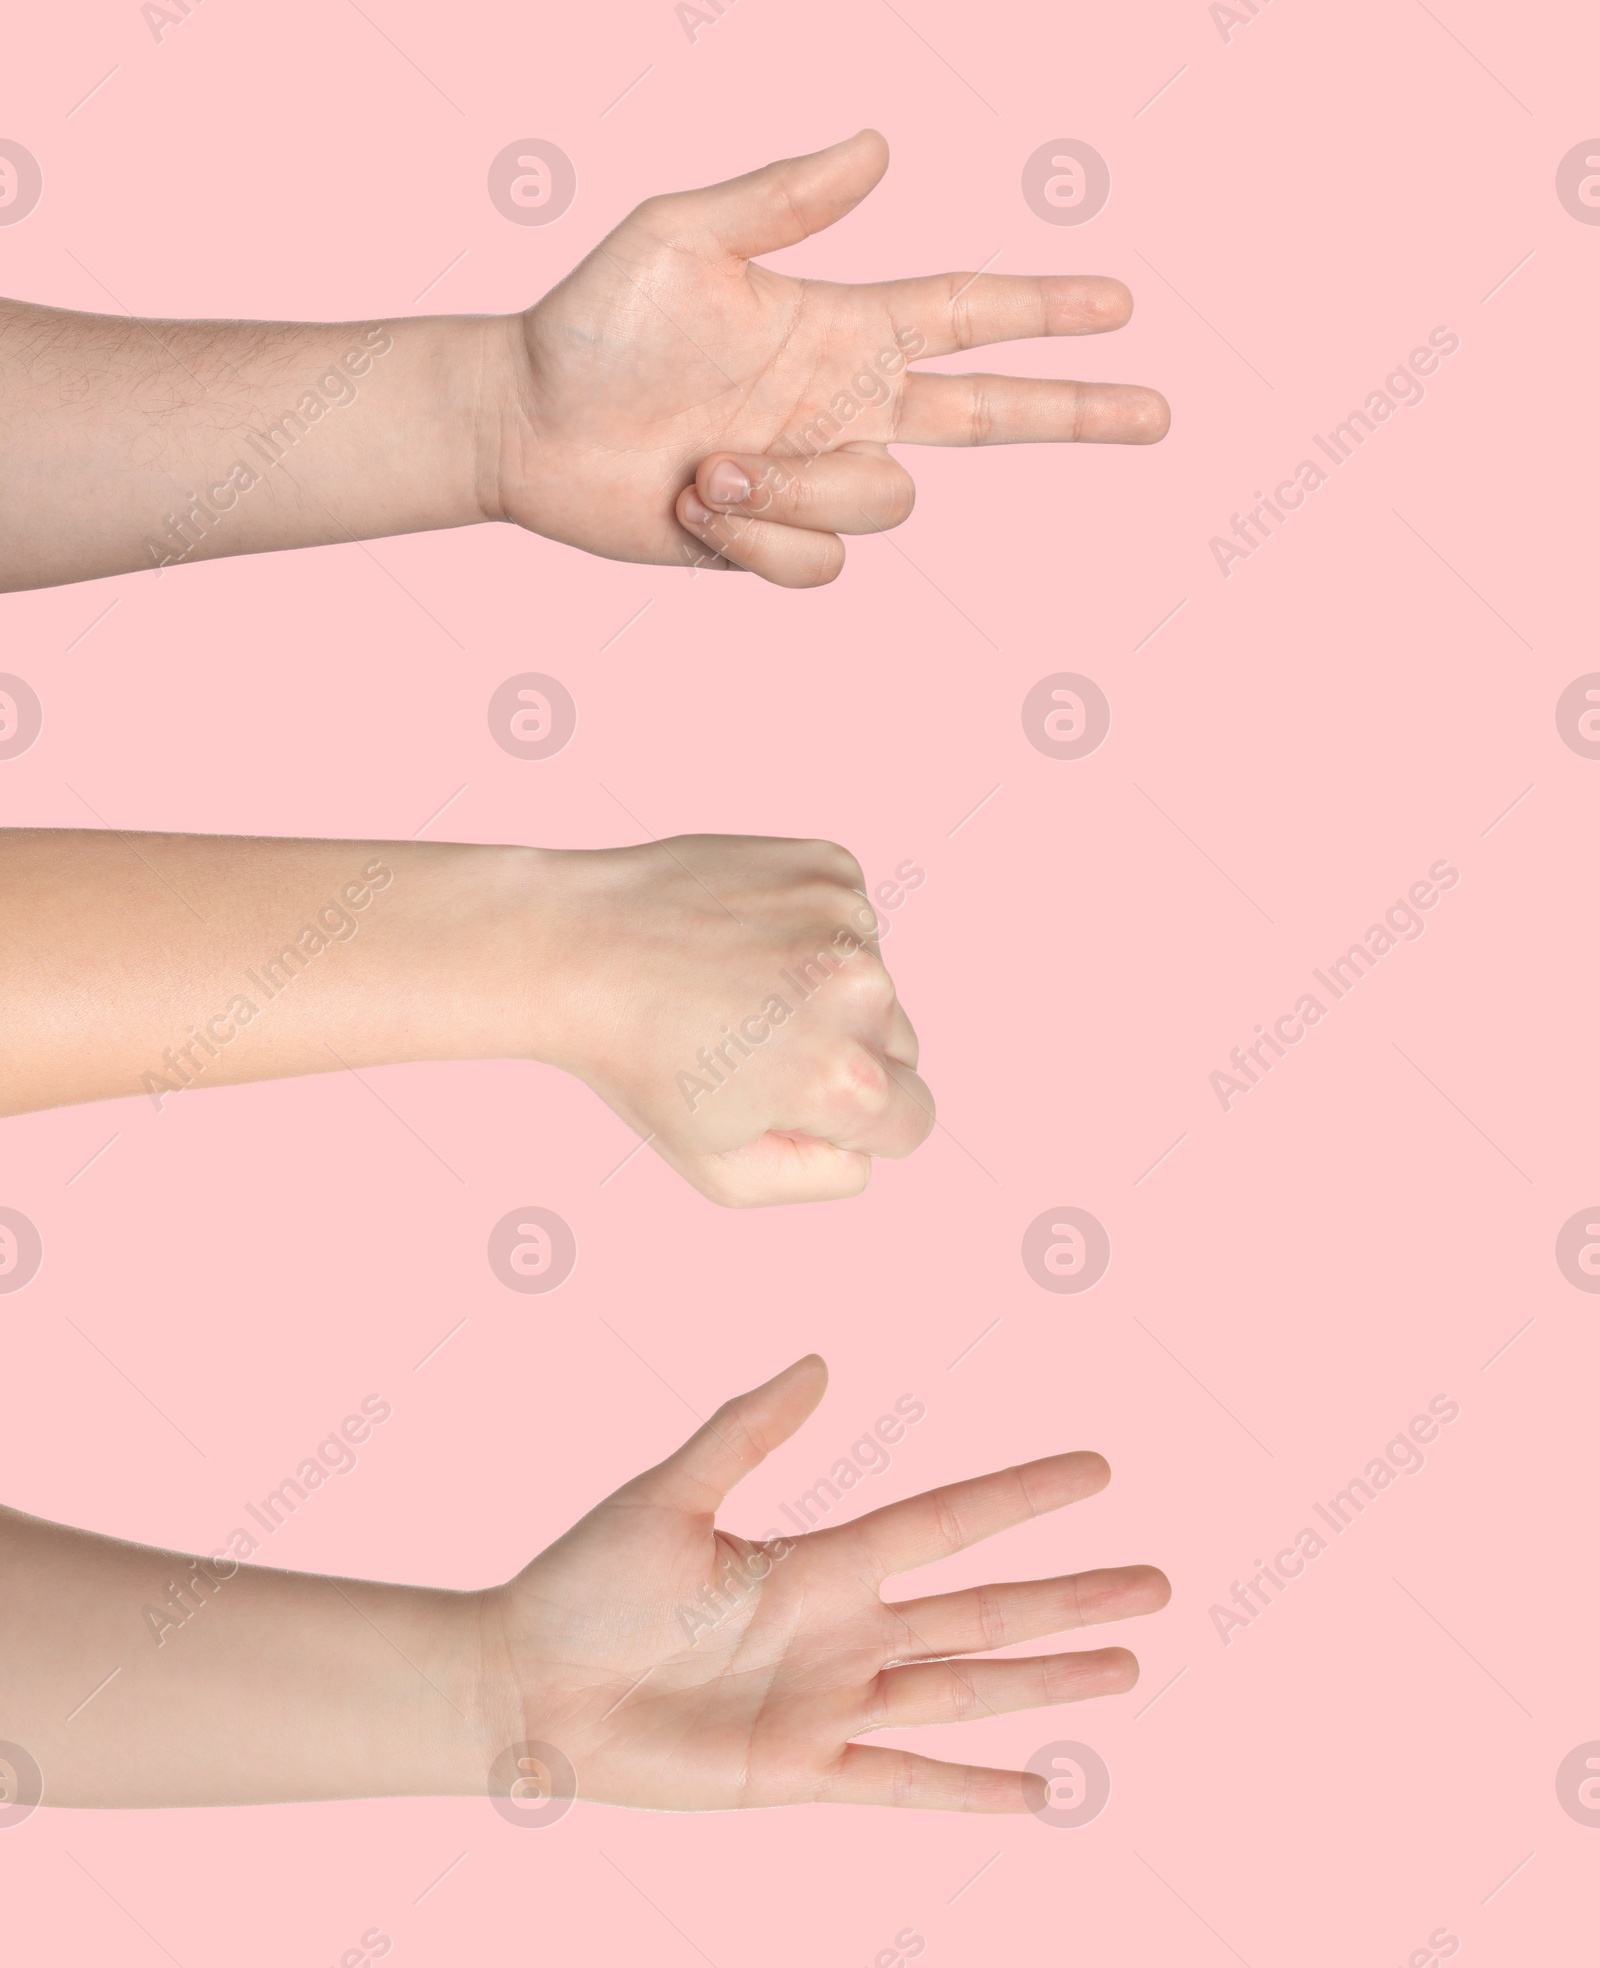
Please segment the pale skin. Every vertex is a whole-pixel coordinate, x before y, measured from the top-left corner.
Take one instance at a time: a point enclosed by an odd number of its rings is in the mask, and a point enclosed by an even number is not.
[[[859,1194],[876,1158],[909,1155],[934,1126],[934,1097],[917,1072],[918,1042],[878,950],[861,866],[844,848],[825,842],[702,835],[599,851],[434,843],[321,841],[16,829],[0,833],[0,1115],[141,1093],[161,1105],[218,1085],[427,1059],[529,1059],[580,1077],[671,1165],[714,1202],[736,1206],[827,1200]]]
[[[501,520],[614,560],[751,571],[780,587],[817,587],[840,573],[846,535],[885,531],[910,515],[914,485],[890,444],[1149,443],[1165,435],[1170,413],[1157,391],[1136,385],[921,372],[913,362],[1022,338],[1090,335],[1123,326],[1133,309],[1129,290],[1114,277],[953,272],[856,286],[790,277],[758,261],[843,219],[884,175],[888,146],[870,129],[814,154],[777,162],[726,183],[647,199],[534,307],[506,317],[423,317],[357,325],[138,320],[0,301],[0,590],[46,586],[195,560]]]
[[[615,1492],[509,1582],[485,1591],[449,1592],[287,1572],[180,1556],[0,1511],[0,1742],[19,1744],[43,1771],[45,1804],[72,1806],[218,1805],[410,1794],[507,1795],[506,1756],[520,1744],[551,1745],[572,1769],[578,1797],[618,1805],[697,1811],[827,1802],[1007,1813],[1040,1808],[1048,1794],[1039,1775],[949,1762],[857,1739],[877,1731],[952,1722],[1127,1692],[1138,1676],[1134,1656],[1119,1647],[999,1659],[970,1656],[1161,1609],[1170,1595],[1164,1575],[1142,1564],[884,1601],[882,1582],[1101,1490],[1110,1470],[1093,1452],[1063,1453],[955,1484],[792,1539],[754,1542],[716,1527],[725,1494],[806,1421],[824,1393],[826,1368],[812,1355],[720,1409],[683,1447]]]
[[[1094,334],[1125,323],[1132,299],[1113,278],[955,273],[854,287],[788,277],[757,261],[843,219],[883,175],[887,147],[866,133],[724,184],[649,200],[525,314],[347,324],[138,321],[0,301],[0,590],[27,589],[218,557],[500,521],[614,560],[753,573],[781,587],[817,587],[840,573],[846,537],[899,525],[915,496],[891,443],[1156,442],[1169,422],[1161,396],[1138,386],[917,372],[914,362],[1021,337]],[[587,1799],[660,1808],[707,1809],[828,1801],[1015,1813],[1047,1801],[1041,1777],[935,1761],[856,1740],[864,1734],[1125,1692],[1138,1670],[1123,1648],[1005,1660],[958,1658],[1160,1608],[1169,1592],[1160,1572],[1135,1566],[884,1603],[882,1581],[1095,1492],[1109,1474],[1094,1454],[1051,1456],[780,1543],[758,1544],[715,1528],[725,1492],[805,1422],[826,1378],[813,1357],[724,1408],[673,1457],[626,1485],[505,1586],[455,1594],[187,1559],[0,1510],[0,1738],[36,1756],[55,1805],[192,1805],[399,1794],[482,1794],[513,1745],[555,1744]],[[604,851],[13,831],[0,840],[0,1112],[424,1058],[541,1059],[579,1076],[703,1194],[733,1206],[856,1195],[877,1157],[909,1154],[934,1124],[913,1033],[878,951],[858,863],[832,844],[700,836]],[[686,1629],[708,1594],[725,1610]]]

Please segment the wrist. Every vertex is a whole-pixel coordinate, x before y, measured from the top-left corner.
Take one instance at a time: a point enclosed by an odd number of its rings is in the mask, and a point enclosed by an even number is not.
[[[507,1699],[507,1676],[494,1590],[422,1594],[413,1638],[419,1650],[415,1657],[443,1699],[430,1702],[431,1726],[421,1739],[413,1795],[484,1795],[492,1763],[510,1742],[521,1739],[515,1705]]]
[[[638,897],[629,892],[636,875],[634,858],[625,851],[576,849],[496,849],[503,858],[490,877],[507,932],[515,947],[516,1002],[510,1006],[512,1054],[552,1065],[589,1081],[602,1066],[600,1034],[616,1035],[619,1015],[618,980],[628,978],[631,961],[629,926],[637,923]]]
[[[563,1063],[558,1035],[566,987],[568,863],[582,857],[523,845],[495,844],[456,849],[468,859],[457,894],[464,926],[454,967],[460,995],[447,1015],[457,1022],[467,1001],[476,1004],[474,1055]]]
[[[318,1662],[318,1679],[344,1691],[335,1720],[321,1729],[324,1756],[331,1752],[335,1767],[317,1794],[332,1796],[408,1795],[415,1796],[483,1795],[490,1763],[503,1746],[498,1677],[492,1670],[492,1645],[486,1648],[485,1593],[333,1581],[344,1604],[334,1603],[329,1649]],[[344,1649],[354,1647],[368,1672],[359,1676],[355,1663],[344,1661]],[[345,1725],[350,1735],[334,1746]]]
[[[472,315],[400,318],[377,324],[391,340],[379,368],[394,377],[390,414],[380,442],[389,455],[377,461],[391,486],[389,498],[412,513],[417,530],[452,528],[500,517],[492,488],[484,482],[481,434],[490,408],[504,388],[501,317]],[[401,530],[408,514],[386,516],[386,531]]]
[[[357,983],[342,995],[337,1051],[354,1064],[419,1060],[516,1058],[574,1068],[573,1005],[582,999],[579,964],[584,942],[594,936],[599,902],[584,871],[605,856],[519,845],[464,843],[379,843],[378,854],[393,883],[384,882],[384,908],[359,946],[370,953]],[[321,1008],[316,1030],[321,1033],[329,1015]]]
[[[559,1718],[559,1701],[550,1687],[535,1691],[525,1670],[529,1649],[517,1592],[518,1578],[475,1595],[473,1644],[475,1677],[472,1689],[472,1712],[481,1761],[477,1787],[487,1785],[492,1770],[514,1744],[549,1742],[568,1732]]]
[[[540,531],[537,499],[533,493],[530,470],[530,432],[538,427],[531,414],[533,380],[524,314],[484,317],[478,323],[478,383],[472,427],[473,471],[479,519],[509,522]]]

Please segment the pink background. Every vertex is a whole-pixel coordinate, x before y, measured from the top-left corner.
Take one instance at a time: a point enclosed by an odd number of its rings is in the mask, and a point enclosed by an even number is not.
[[[1593,824],[1600,769],[1560,742],[1555,698],[1599,661],[1593,635],[1593,266],[1600,239],[1556,201],[1557,160],[1592,133],[1597,32],[1570,7],[1516,15],[1478,0],[1349,12],[1280,0],[1224,41],[1200,0],[1108,8],[737,4],[691,44],[666,0],[589,9],[385,0],[281,10],[210,0],[156,44],[132,0],[87,0],[11,22],[0,128],[42,161],[44,201],[0,241],[3,292],[92,311],[365,318],[422,309],[508,310],[534,299],[636,201],[878,125],[895,151],[888,181],[854,217],[779,263],[846,279],[959,267],[1114,272],[1137,292],[1135,322],[1109,341],[995,350],[992,367],[1156,383],[1175,409],[1161,449],[911,454],[920,510],[819,594],[602,563],[500,528],[208,565],[5,599],[3,657],[45,700],[44,736],[0,773],[3,822],[409,838],[462,786],[428,837],[610,844],[683,830],[830,835],[878,879],[907,856],[928,870],[886,945],[942,1107],[935,1138],[848,1206],[722,1214],[641,1154],[576,1083],[516,1065],[426,1065],[348,1076],[33,1116],[0,1134],[0,1198],[42,1227],[45,1269],[0,1311],[3,1495],[44,1516],[182,1548],[207,1548],[367,1393],[395,1417],[263,1554],[276,1563],[464,1587],[503,1577],[722,1398],[815,1346],[835,1374],[823,1412],[741,1492],[731,1523],[758,1532],[902,1393],[929,1406],[864,1502],[1063,1446],[1102,1449],[1117,1472],[1108,1494],[929,1574],[945,1584],[1147,1559],[1172,1575],[1173,1605],[1133,1633],[1145,1674],[1131,1698],[917,1736],[931,1752],[1013,1764],[1063,1736],[1093,1744],[1113,1770],[1112,1802],[1092,1825],[827,1810],[697,1819],[582,1807],[531,1837],[471,1799],[120,1815],[45,1811],[0,1839],[5,1941],[19,1959],[329,1964],[377,1924],[405,1963],[538,1958],[866,1965],[910,1926],[940,1960],[1398,1965],[1447,1927],[1473,1962],[1567,1958],[1600,1843],[1557,1805],[1559,1760],[1595,1736],[1592,1420],[1597,1310],[1555,1267],[1557,1229],[1594,1200]],[[1206,1079],[1440,856],[1462,880],[1273,1076],[1224,1115]],[[1221,578],[1206,545],[1441,324],[1462,347],[1269,546]],[[1224,1648],[1207,1612],[1440,1393],[1461,1417],[1277,1604]],[[483,709],[504,677],[550,670],[579,701],[578,736],[554,761],[520,763],[490,742]],[[548,229],[510,225],[485,194],[487,160],[524,135],[557,142],[577,163],[577,203]],[[552,1297],[514,1297],[484,1261],[489,1226],[535,1201],[573,1224],[579,1268]],[[1025,741],[1020,701],[1054,670],[1087,672],[1112,700],[1111,737],[1087,760],[1051,761]],[[1061,135],[1105,153],[1113,196],[1081,232],[1042,223],[1019,192],[1023,160]],[[1040,1291],[1018,1256],[1027,1223],[1071,1203],[1109,1227],[1113,1265],[1087,1296]]]

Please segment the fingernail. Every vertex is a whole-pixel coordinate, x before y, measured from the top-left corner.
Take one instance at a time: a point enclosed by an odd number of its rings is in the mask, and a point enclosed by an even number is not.
[[[713,467],[707,479],[707,495],[718,503],[728,505],[740,503],[749,496],[750,488],[749,480],[737,466],[729,461],[722,461]]]
[[[692,487],[686,492],[681,505],[682,515],[687,522],[694,525],[702,525],[713,518],[713,514],[702,502]]]

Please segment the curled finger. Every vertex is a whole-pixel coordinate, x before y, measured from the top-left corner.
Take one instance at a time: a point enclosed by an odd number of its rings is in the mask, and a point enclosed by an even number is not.
[[[778,586],[800,589],[824,586],[835,579],[844,565],[844,546],[836,535],[740,514],[719,514],[708,508],[692,484],[679,494],[675,511],[681,525],[708,551]]]

